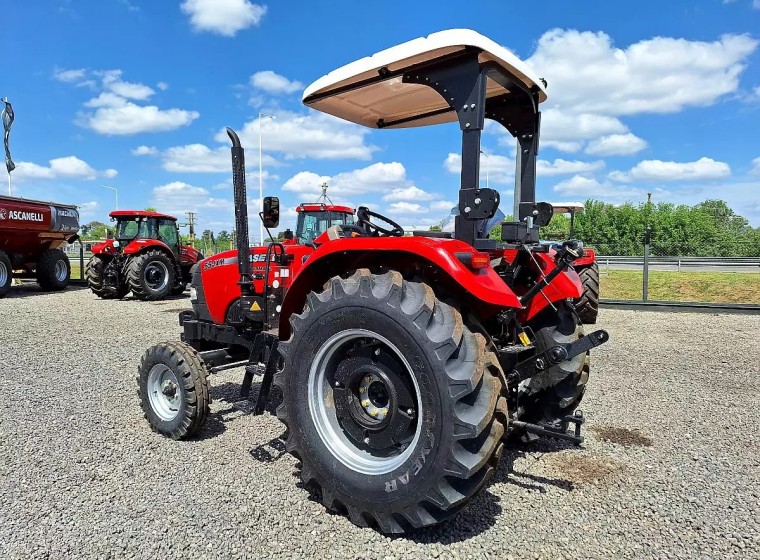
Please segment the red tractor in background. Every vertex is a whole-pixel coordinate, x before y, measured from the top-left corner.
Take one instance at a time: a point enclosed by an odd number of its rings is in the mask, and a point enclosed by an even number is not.
[[[209,374],[230,368],[245,367],[241,395],[248,397],[255,375],[262,375],[253,413],[262,414],[274,382],[283,398],[275,412],[285,425],[285,448],[301,462],[301,480],[319,488],[318,496],[327,508],[347,515],[353,523],[397,534],[443,522],[462,510],[490,479],[506,443],[548,437],[581,444],[582,414],[577,410],[589,377],[589,350],[609,340],[604,329],[585,335],[571,302],[582,295],[582,285],[571,265],[584,254],[581,243],[570,240],[552,248],[539,242],[539,227],[548,224],[554,212],[550,204],[535,201],[535,175],[540,123],[539,103],[546,99],[545,82],[509,51],[471,30],[449,30],[399,45],[336,70],[313,83],[304,93],[305,105],[375,130],[457,122],[462,133],[462,167],[458,214],[453,232],[416,231],[409,237],[397,223],[365,207],[357,208],[355,224],[334,224],[307,241],[307,228],[298,228],[305,242],[274,243],[249,249],[243,147],[230,128],[237,248],[203,260],[192,270],[191,309],[180,314],[182,341],[157,344],[145,351],[137,371],[141,406],[152,429],[177,440],[195,435],[209,417]],[[488,221],[496,213],[501,199],[497,190],[479,187],[480,138],[487,117],[502,125],[517,139],[517,221],[501,223],[501,242],[489,238]],[[279,199],[266,196],[260,216],[268,230],[279,224]],[[305,224],[311,210],[298,217]]]
[[[171,295],[178,295],[183,293],[190,278],[190,268],[202,259],[203,255],[193,247],[181,245],[179,231],[175,217],[155,212],[124,210],[111,212],[110,217],[117,222],[113,238],[92,247],[93,254],[86,267],[86,278],[91,291],[103,299],[123,298],[131,291],[134,297],[141,300],[159,300]]]
[[[583,294],[574,300],[575,309],[582,322],[586,324],[595,324],[598,316],[600,293],[600,276],[594,248],[585,247],[583,256],[573,262],[573,268],[579,275],[583,288]],[[570,238],[574,238],[575,228],[575,215],[584,211],[584,205],[579,202],[561,202],[552,203],[554,214],[570,214],[569,234]]]

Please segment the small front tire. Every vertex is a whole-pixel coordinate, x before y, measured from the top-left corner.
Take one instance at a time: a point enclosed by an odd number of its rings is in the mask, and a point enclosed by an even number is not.
[[[196,350],[183,342],[164,342],[149,348],[142,357],[138,371],[137,383],[142,410],[152,429],[165,436],[176,440],[189,438],[198,432],[206,423],[209,413],[211,401],[206,366]]]

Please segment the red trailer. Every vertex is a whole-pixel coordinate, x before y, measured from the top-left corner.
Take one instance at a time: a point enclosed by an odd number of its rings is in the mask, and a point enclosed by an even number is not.
[[[76,240],[79,227],[79,214],[76,206],[18,198],[0,195],[0,297],[4,297],[9,291],[12,278],[36,278],[40,287],[46,290],[62,290],[68,285],[70,278],[70,266],[68,258],[62,250],[63,246]]]

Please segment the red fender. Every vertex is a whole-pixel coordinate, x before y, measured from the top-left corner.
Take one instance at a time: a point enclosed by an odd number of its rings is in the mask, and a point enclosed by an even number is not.
[[[523,311],[518,316],[522,322],[527,322],[533,318],[551,303],[572,298],[580,297],[583,291],[583,287],[579,276],[573,269],[567,269],[553,280],[542,290],[543,295],[540,293],[534,297]],[[549,253],[535,253],[534,255],[544,275],[548,274],[556,265],[554,258],[554,252]]]
[[[157,248],[169,252],[167,253],[173,254],[172,249],[164,242],[154,239],[137,239],[132,241],[125,246],[122,251],[124,255],[129,255],[138,253],[150,248]]]
[[[576,268],[588,266],[592,265],[596,261],[595,250],[592,248],[584,248],[584,256],[574,261],[573,266]]]
[[[280,336],[284,338],[289,335],[289,316],[302,310],[307,294],[314,289],[320,289],[327,279],[346,270],[376,266],[383,261],[385,255],[391,255],[398,260],[407,259],[417,264],[428,264],[444,273],[476,300],[492,308],[521,308],[519,299],[490,266],[479,270],[471,270],[459,260],[455,253],[475,253],[472,246],[459,240],[421,237],[358,237],[333,240],[323,244],[310,254],[296,274],[283,302],[280,324]],[[332,265],[337,261],[350,264],[343,267]]]

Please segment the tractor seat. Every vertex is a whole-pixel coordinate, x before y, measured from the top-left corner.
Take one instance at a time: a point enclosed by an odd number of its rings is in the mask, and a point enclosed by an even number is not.
[[[413,231],[413,236],[420,237],[439,238],[452,239],[452,232],[436,231]]]

